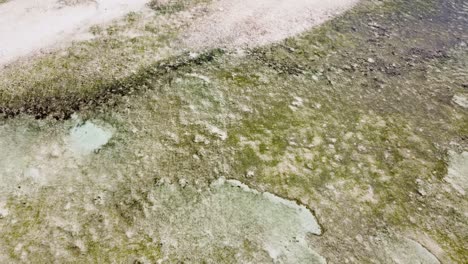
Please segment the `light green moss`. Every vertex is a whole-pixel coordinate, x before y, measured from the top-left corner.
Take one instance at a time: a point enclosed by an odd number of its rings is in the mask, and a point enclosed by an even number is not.
[[[153,237],[160,239],[162,230],[173,225],[147,226],[158,222],[171,223],[171,214],[159,214],[148,220],[148,210],[157,204],[161,210],[188,212],[193,209],[179,206],[197,204],[210,192],[209,184],[221,176],[239,179],[254,188],[298,201],[314,209],[326,232],[319,238],[309,238],[326,258],[338,263],[351,258],[364,263],[374,259],[355,239],[358,235],[372,246],[371,237],[384,233],[426,232],[440,245],[452,261],[465,262],[464,238],[450,235],[467,229],[460,212],[466,202],[443,189],[448,187],[442,180],[447,171],[446,152],[455,143],[464,148],[463,138],[468,130],[466,112],[450,103],[450,95],[461,90],[467,77],[465,72],[468,55],[466,48],[457,46],[459,21],[437,21],[442,1],[385,1],[381,4],[366,0],[352,11],[316,29],[278,44],[251,50],[243,57],[218,50],[208,51],[195,58],[182,54],[154,64],[150,63],[116,81],[107,72],[82,81],[97,86],[81,86],[72,70],[64,83],[77,83],[74,87],[83,87],[85,95],[77,94],[77,98],[92,98],[103,87],[126,88],[124,96],[111,96],[94,107],[77,112],[81,117],[102,120],[117,129],[111,144],[79,167],[77,182],[87,184],[72,196],[83,208],[100,192],[106,193],[104,205],[96,205],[95,213],[79,212],[78,221],[87,228],[78,232],[96,263],[142,256],[154,261],[164,254],[157,240],[148,240],[145,235],[137,232],[131,240],[125,233],[138,225],[154,232]],[[44,221],[44,213],[59,214],[54,209],[66,205],[65,201],[42,199],[27,212],[16,204],[9,206],[13,214],[25,216],[13,229],[0,229],[8,238],[5,243],[14,258],[19,257],[12,248],[23,239],[32,238],[41,230],[58,230]],[[253,240],[243,240],[235,247],[216,245],[208,248],[208,259],[236,260],[234,252],[241,251],[248,260],[260,245]],[[113,40],[88,43],[92,51],[102,46],[120,52],[128,44]],[[79,56],[88,56],[84,53],[58,60],[64,69],[80,63]],[[64,188],[45,189],[39,191],[48,197],[62,197]],[[57,65],[52,56],[37,64],[45,69]],[[137,40],[129,55],[146,46],[146,40]],[[225,140],[209,129],[213,126],[227,133]],[[169,260],[184,261],[184,256],[176,252],[168,256]],[[44,81],[57,80],[59,71],[51,73]],[[64,124],[48,120],[48,126],[60,127]],[[163,189],[171,182],[178,192]],[[99,236],[105,233],[113,235],[113,241]],[[439,54],[440,45],[445,45],[447,52]],[[99,229],[98,236],[89,233],[92,228]],[[409,34],[400,37],[397,33],[404,29]],[[43,128],[38,127],[33,133],[43,134]],[[151,200],[151,195],[159,195],[156,202]],[[107,220],[108,230],[99,220]],[[266,260],[264,251],[257,258]],[[26,119],[26,123],[45,122]],[[60,82],[53,82],[53,92]],[[197,135],[207,140],[195,141]],[[18,96],[19,103],[25,98]]]

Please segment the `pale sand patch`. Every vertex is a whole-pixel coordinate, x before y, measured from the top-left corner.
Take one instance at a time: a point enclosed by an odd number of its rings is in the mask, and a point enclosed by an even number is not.
[[[459,193],[464,196],[468,190],[468,152],[466,151],[459,154],[453,151],[449,151],[450,159],[447,176],[443,179],[447,182],[452,185],[453,188]]]
[[[13,0],[0,5],[0,65],[6,64],[24,56],[32,55],[46,49],[58,44],[68,43],[74,40],[78,40],[83,39],[85,33],[91,25],[107,23],[132,11],[137,11],[142,9],[149,0],[39,0]]]
[[[389,263],[403,264],[410,263],[439,264],[441,262],[429,251],[419,243],[413,240],[406,238],[401,238],[400,240],[394,241],[386,241],[387,244],[385,248],[387,252],[387,258],[385,258],[389,260]]]
[[[242,46],[257,46],[279,41],[283,39],[303,32],[352,7],[359,0],[330,0],[326,1],[318,0],[219,0],[214,3],[210,9],[210,14],[195,22],[191,28],[187,31],[182,42],[189,47],[206,48],[216,46],[222,46],[230,48]]]
[[[271,43],[302,32],[319,24],[353,6],[359,0],[332,0],[328,1],[312,0],[216,0],[209,9],[208,13],[195,21],[182,38],[182,47],[193,49],[220,46],[232,47],[261,45]],[[149,0],[35,0],[13,0],[0,5],[0,66],[13,62],[18,59],[65,46],[73,41],[86,39],[89,35],[89,28],[94,25],[104,24],[123,16],[129,12],[142,10]]]
[[[463,108],[468,109],[468,97],[460,94],[459,95],[455,95],[452,100],[453,102]]]

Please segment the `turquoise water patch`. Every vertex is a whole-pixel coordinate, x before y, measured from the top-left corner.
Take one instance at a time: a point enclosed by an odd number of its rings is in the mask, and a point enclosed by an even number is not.
[[[308,246],[307,237],[308,234],[320,235],[322,233],[321,228],[312,212],[308,208],[293,201],[285,199],[268,192],[259,192],[236,180],[225,180],[221,179],[213,185],[219,191],[215,196],[225,204],[237,209],[238,214],[232,213],[238,217],[233,217],[233,222],[237,220],[240,223],[254,220],[259,228],[253,232],[256,236],[263,248],[274,261],[278,263],[326,263],[325,259]],[[238,228],[242,228],[243,224],[239,224]],[[231,202],[237,203],[235,205],[229,203]]]
[[[109,129],[101,127],[89,121],[81,125],[76,126],[70,130],[70,148],[72,152],[79,154],[89,154],[100,149],[103,146],[112,138],[113,132]]]
[[[172,185],[164,185],[159,187],[150,195],[152,207],[146,211],[151,219],[157,219],[154,230],[161,230],[162,254],[174,261],[180,256],[190,255],[194,262],[203,262],[209,259],[215,259],[219,252],[234,252],[231,261],[238,263],[326,263],[325,258],[318,254],[309,240],[307,236],[323,234],[321,228],[312,211],[305,206],[277,196],[271,193],[257,191],[238,181],[221,178],[213,183],[208,192],[198,192],[188,187],[182,189]]]

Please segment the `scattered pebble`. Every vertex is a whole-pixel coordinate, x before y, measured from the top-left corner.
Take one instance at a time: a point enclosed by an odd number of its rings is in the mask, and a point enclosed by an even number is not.
[[[455,95],[452,100],[455,104],[463,108],[468,109],[468,97],[463,95]]]
[[[228,136],[226,132],[215,126],[210,125],[206,128],[208,128],[209,132],[213,134],[223,141],[226,140]]]
[[[207,138],[202,135],[196,134],[198,135],[195,135],[193,142],[196,143],[202,143],[206,145],[210,144],[210,142]]]
[[[254,177],[255,176],[255,172],[250,170],[249,171],[248,170],[245,176],[245,177],[250,178]]]

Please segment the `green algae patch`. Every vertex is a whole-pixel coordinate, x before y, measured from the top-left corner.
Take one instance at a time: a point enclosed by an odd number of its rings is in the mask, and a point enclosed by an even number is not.
[[[159,14],[171,14],[186,10],[190,7],[193,7],[194,5],[205,4],[211,2],[211,0],[176,0],[166,1],[166,3],[157,0],[153,0],[148,3],[148,6]]]
[[[67,166],[56,171],[75,176],[78,187],[62,182],[39,189],[39,193],[49,199],[38,199],[34,193],[27,199],[14,199],[1,210],[7,213],[0,223],[2,236],[9,238],[0,247],[11,251],[14,259],[20,259],[23,250],[31,252],[29,259],[39,260],[51,252],[61,260],[116,262],[134,261],[201,262],[239,262],[270,263],[275,256],[278,261],[320,259],[316,252],[331,262],[369,263],[380,257],[382,264],[407,254],[413,263],[421,260],[434,261],[433,254],[443,262],[466,262],[466,199],[447,182],[447,173],[460,175],[460,157],[447,151],[455,147],[467,150],[468,117],[459,96],[464,96],[468,78],[467,73],[466,26],[459,8],[437,8],[449,1],[366,1],[349,12],[317,29],[278,44],[246,51],[244,56],[218,50],[174,56],[138,70],[116,81],[98,83],[106,95],[100,100],[90,100],[78,111],[89,120],[103,120],[116,129],[111,142],[96,155],[89,155],[91,162],[72,170]],[[429,236],[445,257],[425,244],[399,240],[382,242],[383,233],[404,235],[416,231]],[[64,240],[64,244],[37,249],[41,238],[51,234]],[[251,187],[232,181],[206,186],[222,176],[239,180]],[[37,153],[26,148],[14,154],[25,158]],[[15,252],[14,246],[26,240],[32,242]],[[25,165],[26,175],[35,176],[38,172]],[[51,222],[46,216],[58,216],[67,220]],[[302,204],[318,213],[313,218],[310,210],[299,210]],[[53,107],[71,113],[74,109]],[[324,229],[317,229],[317,218]],[[68,135],[69,125],[61,135]],[[28,122],[44,123],[48,119]],[[294,224],[285,227],[283,221]]]

